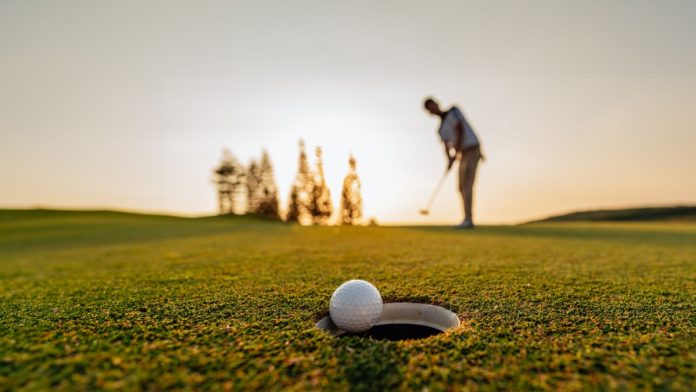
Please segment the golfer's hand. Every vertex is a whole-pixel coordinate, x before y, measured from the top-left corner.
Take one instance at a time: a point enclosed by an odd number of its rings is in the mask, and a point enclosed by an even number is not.
[[[448,163],[447,170],[450,170],[452,167],[456,159],[456,156],[449,156],[448,159]]]

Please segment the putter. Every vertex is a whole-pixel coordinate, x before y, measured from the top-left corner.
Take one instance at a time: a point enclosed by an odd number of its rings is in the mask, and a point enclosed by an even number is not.
[[[426,208],[422,209],[419,211],[421,215],[428,215],[430,211],[431,206],[445,181],[446,177],[452,167],[448,167],[446,171],[444,172],[435,189],[428,203]]]

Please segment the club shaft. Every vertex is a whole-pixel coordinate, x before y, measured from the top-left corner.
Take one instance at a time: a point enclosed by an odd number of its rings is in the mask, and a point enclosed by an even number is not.
[[[428,202],[426,209],[426,210],[430,210],[431,206],[444,183],[448,173],[449,173],[449,170],[448,170],[444,172]]]

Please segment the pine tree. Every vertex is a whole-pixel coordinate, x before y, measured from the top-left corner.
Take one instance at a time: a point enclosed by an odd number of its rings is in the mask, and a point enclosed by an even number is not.
[[[310,213],[315,224],[325,225],[329,223],[333,211],[333,207],[331,199],[330,191],[326,183],[323,168],[322,150],[320,146],[315,149],[316,161],[316,170],[314,174],[314,185],[312,191],[312,199]]]
[[[246,184],[247,190],[247,213],[255,214],[259,212],[259,208],[261,200],[260,195],[262,185],[261,172],[259,164],[256,161],[252,160],[249,165],[247,172]]]
[[[291,191],[288,201],[288,210],[286,214],[286,222],[299,222],[301,213],[300,208],[299,196],[297,187],[293,185]]]
[[[276,182],[274,176],[273,167],[268,152],[264,150],[262,154],[262,158],[259,167],[259,171],[260,187],[258,208],[256,212],[260,215],[275,219],[279,219],[278,195]]]
[[[221,162],[213,171],[214,176],[213,183],[217,186],[219,214],[226,214],[230,213],[237,214],[243,213],[244,209],[241,203],[245,193],[245,171],[233,155],[228,149],[224,149],[222,155]]]
[[[346,225],[353,225],[358,224],[360,219],[362,216],[362,205],[361,186],[359,178],[356,171],[356,163],[355,158],[351,155],[349,159],[350,170],[344,179],[341,200],[341,224]]]
[[[288,212],[286,216],[286,221],[307,224],[311,223],[310,208],[313,183],[305,150],[304,142],[300,139],[299,146],[300,152],[298,162],[298,170],[291,191],[289,201]]]

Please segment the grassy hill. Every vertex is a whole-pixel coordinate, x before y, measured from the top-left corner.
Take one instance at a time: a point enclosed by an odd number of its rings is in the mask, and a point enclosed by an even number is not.
[[[162,215],[150,215],[111,211],[47,210],[42,209],[32,210],[0,210],[0,252],[45,249],[55,249],[96,246],[110,244],[129,243],[206,235],[240,230],[240,224],[250,225],[261,224],[258,220],[242,217],[223,217],[185,218]]]
[[[639,208],[596,210],[580,211],[561,215],[553,216],[534,222],[555,222],[578,221],[650,221],[679,220],[696,221],[696,206],[673,206],[671,207],[651,207]]]
[[[0,211],[0,390],[160,390],[164,389],[233,390],[283,389],[366,390],[441,390],[446,388],[583,390],[594,389],[695,390],[696,380],[696,225],[687,223],[570,222],[480,228],[471,232],[439,227],[299,227],[244,218],[218,217],[195,219],[102,212]],[[334,338],[315,328],[316,321],[327,313],[330,294],[341,282],[354,278],[368,279],[379,288],[386,302],[404,301],[438,304],[457,313],[463,324],[456,329],[427,339],[395,342],[357,337]]]

